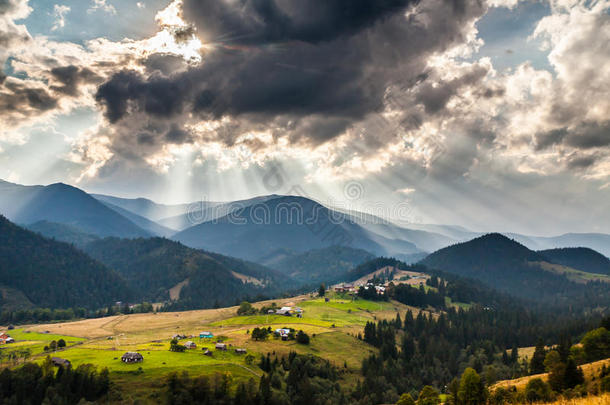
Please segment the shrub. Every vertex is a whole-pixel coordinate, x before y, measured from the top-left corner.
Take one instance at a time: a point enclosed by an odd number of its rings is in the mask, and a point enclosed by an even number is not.
[[[310,343],[310,339],[308,335],[304,332],[301,330],[299,330],[296,336],[296,339],[297,343],[302,344],[308,344]]]
[[[549,385],[540,378],[532,378],[528,383],[525,390],[526,398],[529,402],[542,401],[549,401],[551,398],[551,391]]]

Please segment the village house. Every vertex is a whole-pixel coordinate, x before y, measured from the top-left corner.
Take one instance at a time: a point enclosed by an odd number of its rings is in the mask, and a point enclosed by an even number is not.
[[[285,341],[286,339],[287,341],[291,330],[286,328],[282,328],[280,329],[276,329],[276,334],[278,334],[281,339]]]
[[[0,345],[2,344],[6,344],[13,343],[16,341],[6,333],[2,333],[1,335],[0,333]]]
[[[335,286],[335,292],[354,292],[355,290],[355,288],[353,284],[346,283],[342,283],[342,284]]]
[[[204,332],[200,332],[199,337],[201,339],[209,339],[214,337],[215,336],[211,333],[213,332],[206,331],[202,331]]]
[[[236,348],[235,351],[236,354],[246,354],[247,352],[247,350],[242,348]]]
[[[227,345],[224,343],[217,342],[215,346],[216,350],[226,351],[227,349]]]
[[[281,309],[276,310],[276,314],[281,315],[287,316],[291,316],[292,314],[292,307],[286,306],[284,307],[279,308]]]
[[[139,363],[143,361],[143,357],[140,353],[134,352],[127,352],[121,357],[121,361],[125,363]]]
[[[185,343],[185,347],[188,349],[196,349],[197,346],[196,345],[193,341],[188,341]]]
[[[59,367],[64,367],[66,368],[70,366],[71,364],[71,362],[69,360],[60,358],[58,357],[52,357],[51,360],[54,366]]]

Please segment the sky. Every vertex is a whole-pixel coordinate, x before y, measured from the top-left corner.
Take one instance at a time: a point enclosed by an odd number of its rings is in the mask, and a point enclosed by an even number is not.
[[[610,232],[610,0],[141,0],[0,0],[0,179],[22,184],[69,183],[86,191],[126,197],[146,197],[162,203],[234,200],[269,194],[303,195],[334,207],[364,211],[406,223],[456,224],[474,230],[553,235],[569,232]]]

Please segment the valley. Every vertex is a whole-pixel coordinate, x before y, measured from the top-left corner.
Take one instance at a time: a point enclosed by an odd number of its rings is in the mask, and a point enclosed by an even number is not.
[[[10,192],[0,196],[7,217],[0,216],[0,331],[13,340],[0,346],[0,367],[15,388],[31,373],[42,373],[49,386],[39,399],[61,389],[64,396],[117,404],[206,402],[222,404],[299,404],[312,398],[315,404],[341,404],[374,405],[392,403],[411,397],[419,404],[462,404],[455,387],[473,377],[481,395],[473,404],[518,403],[534,398],[548,402],[586,395],[603,394],[607,359],[608,308],[610,304],[610,259],[589,247],[568,246],[532,251],[517,234],[481,234],[450,226],[419,226],[410,230],[406,224],[380,223],[377,217],[333,210],[307,198],[272,195],[232,203],[210,202],[197,206],[206,213],[189,227],[193,204],[163,205],[144,199],[129,200],[105,195],[90,195],[74,188],[57,185],[38,187],[4,184]],[[77,392],[67,391],[61,380],[65,367],[73,377],[91,381],[92,386]],[[29,208],[30,212],[5,209],[13,203]],[[545,377],[546,357],[557,366]]]

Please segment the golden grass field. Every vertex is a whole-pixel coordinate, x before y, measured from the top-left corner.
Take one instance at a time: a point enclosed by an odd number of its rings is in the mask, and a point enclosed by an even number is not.
[[[536,378],[541,378],[546,381],[548,380],[548,373],[544,373],[540,374],[523,377],[517,379],[500,381],[495,384],[491,387],[491,391],[492,390],[499,387],[505,387],[514,386],[518,389],[523,389],[531,379]],[[581,365],[586,380],[591,380],[592,376],[598,375],[603,365],[610,366],[610,359],[606,359],[595,362]]]

